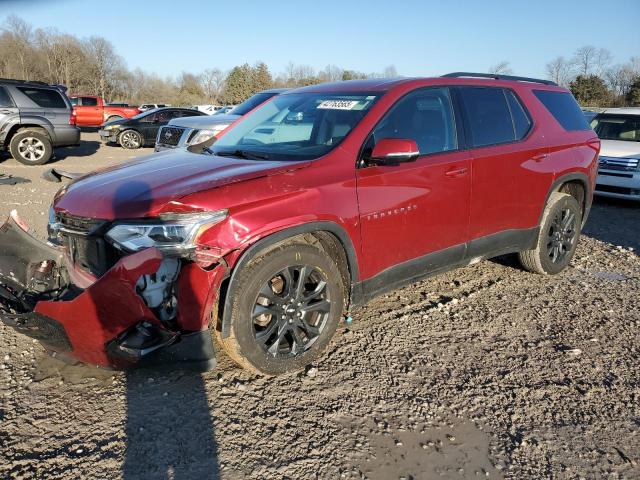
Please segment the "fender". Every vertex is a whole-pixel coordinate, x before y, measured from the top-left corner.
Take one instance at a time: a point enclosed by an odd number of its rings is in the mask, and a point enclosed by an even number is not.
[[[15,117],[17,121],[10,127],[10,134],[12,135],[17,129],[36,126],[45,129],[52,143],[55,142],[56,137],[54,131],[54,126],[50,121],[43,117],[37,115],[23,114],[21,113],[19,117]]]
[[[255,253],[267,247],[271,246],[291,237],[305,233],[309,233],[321,231],[326,231],[335,235],[343,247],[346,254],[352,285],[358,284],[359,278],[359,273],[356,253],[351,240],[347,233],[341,226],[334,222],[328,221],[319,221],[317,222],[311,222],[283,229],[265,236],[256,241],[243,251],[239,259],[235,264],[230,279],[230,284],[233,283],[237,272],[247,264],[253,257]],[[225,297],[224,308],[221,329],[221,333],[224,338],[229,336],[231,323],[230,314],[230,308]]]
[[[585,190],[585,196],[583,208],[583,213],[582,228],[585,224],[591,207],[593,196],[592,188],[591,188],[588,176],[583,173],[576,172],[572,173],[566,174],[556,178],[551,185],[547,193],[544,204],[539,216],[538,226],[540,225],[547,203],[551,194],[559,190],[560,187],[565,183],[577,180],[581,183]]]

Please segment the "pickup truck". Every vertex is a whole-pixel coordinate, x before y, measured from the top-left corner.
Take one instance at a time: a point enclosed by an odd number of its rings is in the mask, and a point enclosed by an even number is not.
[[[103,98],[97,96],[85,95],[75,95],[70,97],[76,117],[76,124],[81,127],[93,127],[100,126],[104,123],[110,121],[133,117],[141,112],[137,107],[129,107],[111,106],[107,105]]]

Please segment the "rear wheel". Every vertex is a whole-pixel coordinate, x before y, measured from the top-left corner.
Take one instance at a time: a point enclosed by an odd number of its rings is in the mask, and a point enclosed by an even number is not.
[[[575,252],[580,235],[582,214],[580,206],[574,197],[566,193],[554,192],[550,197],[541,222],[538,239],[534,249],[521,252],[519,256],[522,266],[529,271],[542,274],[555,274],[560,272],[568,266]]]
[[[258,255],[247,264],[230,285],[227,298],[227,306],[230,310],[231,323],[229,337],[221,339],[222,345],[232,359],[244,368],[268,375],[274,375],[298,370],[309,364],[324,351],[336,329],[344,307],[344,288],[338,266],[320,247],[304,243],[291,243]]]
[[[141,134],[134,130],[126,130],[121,133],[118,139],[118,143],[125,149],[137,149],[141,147],[143,143],[143,139]]]
[[[11,140],[9,147],[12,157],[21,163],[28,165],[42,165],[49,161],[53,153],[53,149],[49,138],[45,133],[35,130],[23,130],[14,135]]]

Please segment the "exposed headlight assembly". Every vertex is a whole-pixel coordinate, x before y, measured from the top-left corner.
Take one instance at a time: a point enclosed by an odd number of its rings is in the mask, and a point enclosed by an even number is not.
[[[214,126],[210,129],[205,129],[197,131],[193,137],[188,143],[190,145],[195,145],[206,141],[215,136],[216,136],[230,126],[230,124],[219,124]]]
[[[130,252],[134,252],[151,247],[156,247],[167,255],[182,256],[188,255],[195,250],[195,242],[199,235],[210,227],[222,221],[227,215],[227,209],[211,212],[180,214],[169,214],[147,221],[117,223],[106,234],[107,239],[116,247]]]

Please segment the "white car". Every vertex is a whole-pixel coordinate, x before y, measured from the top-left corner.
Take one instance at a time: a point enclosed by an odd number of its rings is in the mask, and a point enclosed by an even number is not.
[[[600,113],[592,120],[591,125],[601,140],[601,147],[598,174],[596,183],[595,194],[603,196],[629,199],[640,200],[640,108],[631,107],[627,108],[609,108]]]
[[[137,108],[141,111],[146,111],[154,109],[168,107],[172,105],[166,104],[143,104]]]

